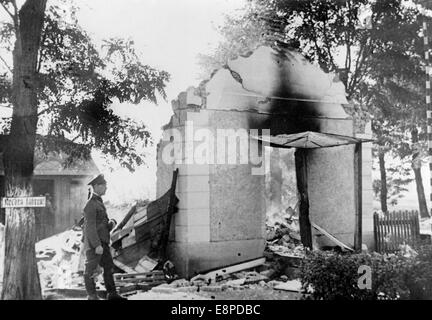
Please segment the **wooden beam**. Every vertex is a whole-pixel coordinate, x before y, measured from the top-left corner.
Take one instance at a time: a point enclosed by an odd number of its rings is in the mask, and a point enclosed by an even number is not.
[[[343,249],[350,251],[354,251],[352,248],[346,245],[334,236],[327,231],[321,227],[313,223],[311,223],[313,227],[328,238],[332,241],[338,245]]]
[[[300,199],[299,218],[301,239],[303,246],[307,248],[312,249],[312,238],[311,223],[309,217],[309,205],[308,194],[307,171],[307,149],[297,149],[295,152],[295,162],[298,194],[299,194]]]
[[[361,251],[362,243],[362,143],[356,143],[354,153],[354,178],[355,216],[354,246],[355,251]]]
[[[113,234],[124,227],[130,219],[136,212],[136,204],[134,204],[123,219],[122,220],[114,229],[112,232],[112,234]]]
[[[257,267],[265,263],[265,258],[261,257],[250,261],[244,262],[215,270],[209,272],[205,274],[200,274],[192,278],[190,281],[203,280],[209,283],[213,283],[216,282],[217,278],[221,276]]]
[[[170,191],[170,197],[169,204],[167,210],[166,224],[163,231],[162,231],[159,256],[161,261],[165,261],[167,257],[167,249],[171,224],[171,219],[175,209],[175,205],[176,197],[175,193],[176,191],[176,186],[179,170],[180,169],[176,168],[173,173],[173,177],[171,186]]]

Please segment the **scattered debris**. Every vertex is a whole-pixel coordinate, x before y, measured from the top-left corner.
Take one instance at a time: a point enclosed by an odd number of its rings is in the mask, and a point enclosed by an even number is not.
[[[152,259],[147,256],[143,256],[138,262],[135,268],[133,269],[137,272],[149,272],[153,270],[156,266],[158,262],[156,260]]]
[[[78,271],[80,255],[80,250],[82,235],[82,230],[79,228],[75,228],[42,240],[36,243],[36,256],[42,289],[45,290],[53,288],[59,289],[66,288],[78,287],[83,285],[83,280]]]
[[[414,250],[410,245],[406,244],[403,244],[399,246],[399,249],[403,256],[407,258],[416,257],[418,255],[417,251]]]
[[[300,281],[298,280],[290,280],[290,281],[278,283],[274,287],[275,290],[280,290],[296,292],[301,292],[301,288],[302,286]]]
[[[120,293],[126,293],[132,291],[144,290],[145,291],[149,290],[154,287],[158,286],[162,284],[167,284],[167,280],[163,271],[158,270],[156,271],[147,272],[141,273],[131,273],[127,274],[123,273],[118,274],[114,274],[116,285]]]
[[[304,248],[302,244],[301,245],[300,229],[297,211],[290,207],[284,211],[286,212],[277,211],[267,216],[267,237],[266,235],[267,243],[267,250],[283,256],[304,257]]]
[[[227,274],[234,273],[239,271],[253,268],[261,265],[265,263],[265,258],[260,258],[237,264],[216,270],[207,273],[203,275],[198,275],[191,279],[191,281],[197,280],[201,279],[209,283],[214,282],[220,277]]]
[[[287,246],[281,245],[268,245],[268,247],[267,248],[273,252],[278,254],[279,255],[289,257],[294,257],[303,258],[304,256],[304,248],[301,244],[296,246],[288,245]]]

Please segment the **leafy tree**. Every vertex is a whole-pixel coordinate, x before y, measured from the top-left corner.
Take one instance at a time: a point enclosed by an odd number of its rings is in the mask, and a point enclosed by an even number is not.
[[[389,148],[408,151],[413,158],[418,160],[418,142],[425,131],[424,76],[423,43],[420,36],[421,22],[418,18],[420,14],[418,8],[406,6],[402,0],[385,0],[381,1],[363,0],[358,1],[346,0],[294,0],[290,1],[278,0],[249,0],[244,15],[230,19],[220,30],[225,39],[212,56],[201,56],[201,62],[206,68],[225,65],[227,59],[254,49],[261,44],[269,44],[275,47],[288,47],[298,50],[311,62],[319,64],[324,71],[337,73],[346,86],[347,96],[352,106],[346,111],[355,117],[360,127],[367,120],[372,120],[372,128],[381,162]],[[428,216],[422,183],[420,170],[413,165],[418,191],[422,216]],[[384,211],[387,207],[385,164],[381,166],[382,190],[381,204]],[[396,128],[399,133],[413,132],[412,138],[407,147],[406,142],[398,140],[397,135],[387,136],[387,132],[393,132]],[[397,154],[402,158],[407,155]]]
[[[397,205],[399,200],[404,196],[404,193],[408,191],[407,185],[413,181],[411,174],[411,162],[408,158],[404,160],[398,159],[398,163],[387,162],[386,172],[390,173],[386,177],[386,186],[388,190],[386,202],[393,206]],[[373,189],[375,198],[380,200],[381,194],[381,179],[375,179],[373,182]]]
[[[115,100],[137,104],[144,100],[156,103],[158,94],[165,99],[164,87],[170,76],[164,71],[160,71],[142,63],[130,40],[118,39],[107,39],[99,51],[85,31],[80,28],[75,15],[77,8],[66,1],[59,1],[47,7],[46,0],[28,0],[19,8],[14,0],[0,0],[0,4],[11,19],[1,25],[0,34],[1,47],[6,49],[0,62],[4,70],[0,75],[1,102],[10,106],[13,111],[10,124],[4,123],[2,127],[8,135],[8,142],[4,155],[6,197],[32,196],[31,184],[37,132],[48,136],[40,146],[45,152],[62,150],[67,152],[72,160],[79,157],[88,158],[91,148],[97,148],[107,155],[113,156],[130,169],[142,163],[143,159],[137,146],[141,141],[145,144],[149,142],[150,135],[144,126],[129,119],[120,119],[110,108],[110,104]],[[5,262],[2,299],[41,299],[41,294],[34,249],[35,233],[33,208],[15,208],[6,210],[5,249]]]

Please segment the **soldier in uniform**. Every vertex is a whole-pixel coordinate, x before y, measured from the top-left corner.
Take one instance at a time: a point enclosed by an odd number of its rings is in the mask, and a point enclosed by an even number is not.
[[[99,264],[103,269],[103,273],[104,283],[108,294],[107,297],[108,300],[126,300],[126,298],[122,297],[117,293],[113,276],[114,265],[109,246],[110,238],[110,232],[113,227],[113,223],[108,218],[105,207],[101,198],[105,193],[107,189],[107,183],[102,173],[88,183],[93,189],[93,193],[91,197],[88,201],[84,209],[84,246],[86,257],[84,275],[85,286],[89,300],[99,300],[96,292],[96,288],[94,278],[97,274],[97,268]]]

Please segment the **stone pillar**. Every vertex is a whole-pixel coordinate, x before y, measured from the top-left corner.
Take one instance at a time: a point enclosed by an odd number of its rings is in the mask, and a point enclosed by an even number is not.
[[[175,114],[170,124],[164,131],[164,140],[158,144],[157,196],[159,197],[168,190],[172,177],[172,173],[175,168],[179,169],[176,194],[179,199],[178,211],[174,216],[171,227],[169,255],[181,276],[191,277],[198,272],[261,257],[264,251],[265,237],[265,220],[264,175],[252,175],[252,163],[240,164],[240,148],[237,144],[235,164],[219,163],[216,155],[219,141],[223,146],[223,141],[218,140],[218,129],[228,129],[235,133],[239,128],[246,132],[248,123],[247,114],[235,112],[221,112],[202,109],[198,111],[190,107],[182,107],[180,98],[180,105],[175,105]],[[215,139],[214,143],[209,143],[210,154],[202,152],[206,134],[210,133]],[[175,153],[175,163],[166,163],[162,157],[168,149]],[[231,153],[226,149],[226,162]],[[251,140],[247,133],[247,147]],[[193,125],[192,129],[186,125]],[[169,146],[170,142],[175,148]]]
[[[373,198],[372,175],[372,142],[362,143],[362,214],[363,218],[362,231],[362,242],[367,245],[369,250],[374,250],[373,219]],[[356,136],[358,138],[371,139],[372,137],[371,122],[365,125],[365,129],[363,133],[357,133]]]

